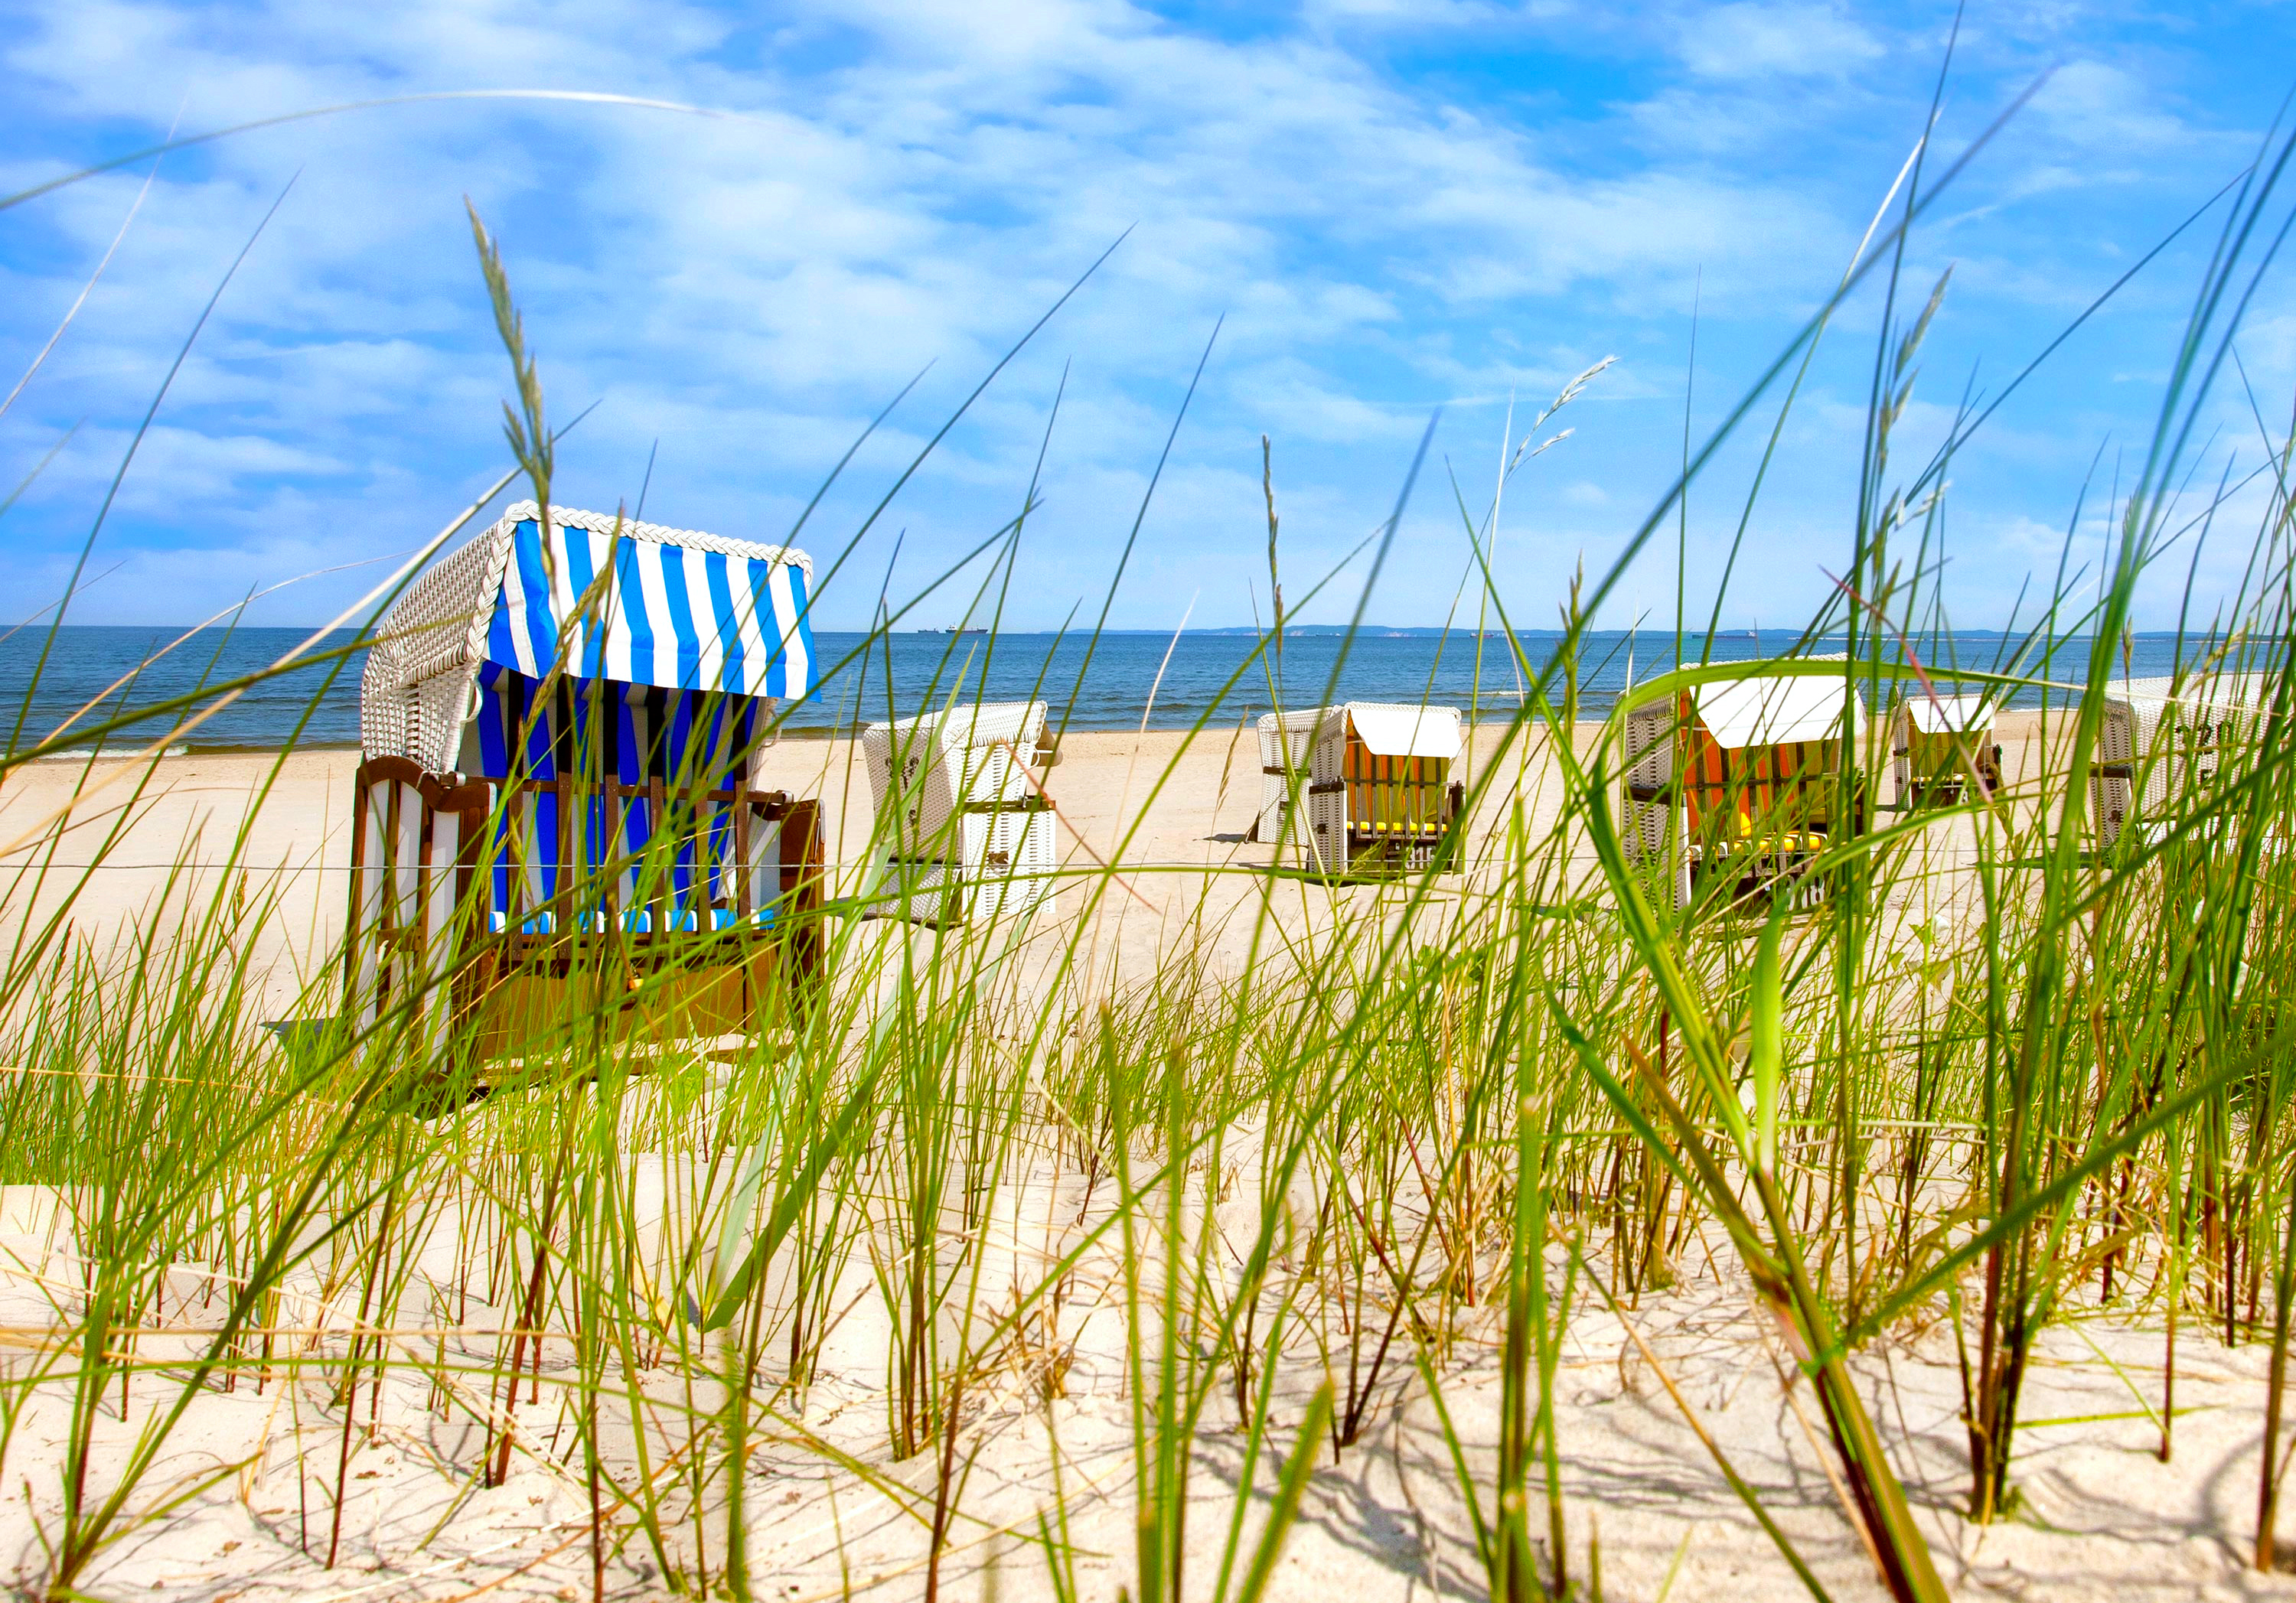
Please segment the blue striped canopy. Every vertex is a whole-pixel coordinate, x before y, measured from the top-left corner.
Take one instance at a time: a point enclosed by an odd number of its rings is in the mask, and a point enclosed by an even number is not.
[[[562,658],[565,672],[582,679],[798,699],[813,689],[815,660],[807,601],[805,567],[785,558],[748,557],[614,532],[610,519],[554,516],[546,534],[537,518],[517,522],[485,640],[484,661],[534,679],[545,675]],[[581,604],[603,573],[607,579],[590,610]]]

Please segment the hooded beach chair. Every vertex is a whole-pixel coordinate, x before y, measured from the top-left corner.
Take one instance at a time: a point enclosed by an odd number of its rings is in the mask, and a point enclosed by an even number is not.
[[[1307,830],[1292,829],[1294,860],[1311,872],[1337,877],[1384,877],[1429,870],[1456,871],[1464,785],[1451,779],[1451,769],[1463,747],[1461,718],[1456,707],[1351,702],[1323,710],[1310,752]]]
[[[1855,744],[1865,730],[1864,702],[1851,691],[1852,746],[1843,748],[1843,686],[1836,676],[1750,676],[1706,683],[1630,709],[1626,719],[1627,771],[1622,809],[1622,841],[1629,860],[1670,879],[1674,904],[1683,908],[1718,891],[1730,903],[1785,892],[1800,905],[1822,899],[1828,887],[1809,873],[1810,863],[1830,841],[1864,829],[1865,796],[1855,769]]]
[[[865,729],[863,743],[875,802],[874,855],[881,867],[867,912],[940,924],[1015,918],[1027,912],[1054,892],[1056,863],[1051,806],[1033,771],[1057,759],[1044,743],[1046,703],[963,703]]]
[[[1297,800],[1308,785],[1316,733],[1332,709],[1318,707],[1285,713],[1270,712],[1259,717],[1257,730],[1262,773],[1260,803],[1247,839],[1269,845],[1286,839],[1287,818],[1294,833],[1300,827],[1294,814]]]
[[[2164,814],[2170,800],[2212,781],[2226,759],[2259,733],[2272,705],[2273,680],[2262,673],[2123,679],[2109,693],[2088,784],[2098,846],[2110,846],[2133,822]]]
[[[811,563],[803,552],[554,506],[545,518],[529,500],[413,583],[386,616],[368,654],[361,691],[362,757],[355,789],[347,980],[350,1010],[360,1024],[413,995],[434,1042],[454,1023],[474,1032],[480,1056],[521,1053],[613,998],[628,998],[672,1034],[709,1035],[756,1027],[772,1000],[817,978],[821,847],[817,803],[753,788],[750,765],[780,703],[808,693],[815,663],[807,610]]]
[[[1934,697],[1915,686],[1907,686],[1891,713],[1892,761],[1897,807],[1901,811],[1959,803],[1972,777],[1983,781],[1979,789],[1985,797],[1997,794],[2002,786],[2001,747],[1995,741],[1993,707],[1981,693]]]

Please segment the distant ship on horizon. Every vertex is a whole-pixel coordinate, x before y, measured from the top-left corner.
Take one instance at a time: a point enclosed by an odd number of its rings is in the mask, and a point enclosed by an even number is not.
[[[921,634],[946,635],[985,634],[990,632],[986,626],[922,626],[917,632]]]

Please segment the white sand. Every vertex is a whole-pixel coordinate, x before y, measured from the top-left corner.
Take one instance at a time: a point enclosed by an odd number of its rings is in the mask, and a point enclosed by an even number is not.
[[[568,1343],[550,1344],[539,1403],[521,1401],[521,1450],[504,1486],[473,1488],[492,1340],[466,1332],[444,1348],[472,1369],[445,1419],[417,1368],[393,1374],[376,1431],[354,1433],[338,1569],[323,1571],[340,1435],[323,1380],[198,1397],[172,1441],[156,1484],[240,1467],[212,1492],[119,1544],[95,1567],[94,1591],[239,1600],[463,1596],[495,1583],[513,1596],[590,1596],[587,1495],[562,1381],[571,1374]],[[2158,1462],[2156,1427],[2142,1417],[2025,1430],[2018,1462],[2022,1512],[1982,1532],[1960,1517],[1966,1471],[1952,1337],[1941,1328],[1875,1345],[1856,1366],[1943,1574],[1957,1596],[2128,1600],[2292,1595],[2296,1583],[2241,1567],[2251,1524],[2263,1349],[2226,1351],[2188,1325],[2182,1344],[2175,1458]],[[1607,1311],[1574,1318],[1557,1386],[1572,1564],[1581,1575],[1597,1541],[1607,1597],[1651,1599],[1680,1556],[1674,1598],[1754,1599],[1800,1595],[1790,1572],[1714,1468],[1661,1382]],[[1035,1519],[1053,1503],[1047,1432],[1057,1432],[1077,1571],[1087,1597],[1109,1598],[1131,1572],[1131,1427],[1115,1266],[1105,1255],[1086,1260],[1060,1334],[1076,1345],[1064,1395],[1046,1409],[1027,1375],[992,1377],[968,1403],[964,1452],[974,1460],[943,1573],[952,1596],[977,1596],[992,1565],[1004,1597],[1050,1597]],[[748,1484],[754,1568],[761,1596],[919,1596],[935,1465],[931,1452],[893,1464],[885,1447],[884,1317],[862,1269],[801,1427],[867,1469],[857,1475],[797,1437],[794,1410],[756,1454]],[[1424,1389],[1397,1353],[1376,1386],[1367,1428],[1334,1466],[1326,1450],[1278,1573],[1277,1598],[1480,1596],[1468,1522]],[[1734,1272],[1711,1273],[1695,1253],[1684,1284],[1630,1313],[1666,1372],[1835,1597],[1882,1595],[1825,1480],[1816,1401],[1781,1391],[1776,1346]],[[2103,1321],[2044,1339],[2024,1405],[2030,1420],[2136,1414],[2136,1396],[2159,1397],[2159,1333]],[[28,1581],[43,1569],[28,1513],[55,1519],[60,1494],[35,1471],[61,1463],[63,1409],[52,1399],[18,1423],[7,1463],[32,1484],[0,1514],[0,1562]],[[29,1272],[70,1280],[70,1230],[51,1231],[45,1198],[12,1187],[0,1241],[18,1262],[4,1310],[11,1326],[39,1326],[47,1315]],[[1223,1397],[1201,1440],[1190,1512],[1191,1570],[1207,1589],[1226,1533],[1241,1440]],[[1495,1311],[1468,1313],[1444,1395],[1484,1475],[1496,1433]],[[614,1596],[659,1596],[660,1573],[624,1517],[607,1575]],[[1317,1366],[1295,1349],[1274,1411],[1286,1447]],[[195,1272],[176,1273],[168,1322],[194,1329],[212,1320]],[[118,1464],[133,1432],[107,1411],[97,1435],[96,1483]],[[676,1450],[677,1390],[667,1369],[642,1375]],[[510,1324],[510,1310],[475,1304],[463,1312],[468,1332]],[[174,1390],[156,1374],[135,1380],[136,1415]],[[402,1343],[403,1359],[429,1361],[438,1349],[419,1336]],[[604,1438],[627,1451],[628,1428],[611,1410]]]

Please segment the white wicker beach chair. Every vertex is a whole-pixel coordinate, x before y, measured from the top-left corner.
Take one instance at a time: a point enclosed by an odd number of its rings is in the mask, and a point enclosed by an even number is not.
[[[1023,915],[1054,892],[1054,822],[1046,797],[1028,771],[1047,760],[1041,748],[1046,712],[1044,702],[964,704],[866,728],[862,741],[876,804],[875,854],[882,866],[866,912],[938,923],[1002,920]]]
[[[2270,707],[2273,681],[2263,674],[2226,674],[2183,679],[2159,677],[2123,680],[2109,698],[2089,779],[2092,812],[2099,847],[2110,846],[2133,822],[2160,812],[2174,795],[2210,781],[2233,748],[2255,739]]]
[[[1934,697],[1915,686],[1907,686],[1891,713],[1892,767],[1896,806],[1901,811],[1935,805],[1950,806],[1961,800],[1972,771],[1988,796],[1998,790],[2002,783],[2001,750],[1995,740],[1994,708],[1987,697],[1977,693]]]
[[[1248,839],[1271,845],[1285,839],[1286,821],[1308,783],[1316,733],[1332,709],[1318,707],[1285,713],[1270,712],[1258,719],[1257,729],[1263,775],[1259,805]],[[1295,818],[1290,827],[1295,831],[1301,827]]]
[[[1293,860],[1311,872],[1336,876],[1382,876],[1458,867],[1457,839],[1464,788],[1449,776],[1464,744],[1460,712],[1448,707],[1351,702],[1324,709],[1311,751],[1306,830],[1294,829]]]

